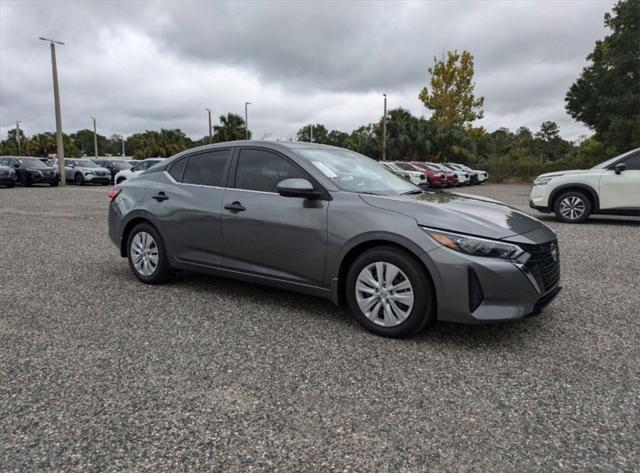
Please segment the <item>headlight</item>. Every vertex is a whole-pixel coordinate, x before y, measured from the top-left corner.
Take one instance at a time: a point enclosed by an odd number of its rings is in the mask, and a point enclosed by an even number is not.
[[[423,229],[429,236],[442,245],[453,250],[470,255],[506,259],[515,259],[524,253],[523,249],[514,244],[493,240],[486,239],[425,228]]]
[[[533,185],[534,186],[539,186],[548,184],[551,180],[552,180],[553,176],[547,176],[543,177],[538,177],[534,180]]]
[[[95,174],[91,171],[86,171],[85,174],[85,176],[89,176]]]

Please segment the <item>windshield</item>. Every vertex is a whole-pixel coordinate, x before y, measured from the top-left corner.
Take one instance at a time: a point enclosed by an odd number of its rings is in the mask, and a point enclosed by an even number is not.
[[[346,150],[334,149],[319,149],[307,148],[296,150],[298,154],[308,161],[318,169],[340,189],[346,191],[361,193],[385,195],[397,195],[422,191],[419,188],[393,173],[374,160],[354,152]]]
[[[635,149],[617,156],[603,162],[593,167],[592,169],[603,169],[607,168],[612,164],[618,160],[631,154],[640,151],[637,149]]]
[[[49,166],[40,160],[36,158],[19,158],[18,161],[22,164],[31,168],[48,168]]]
[[[96,168],[101,167],[97,165],[97,164],[90,160],[77,160],[76,162],[76,166],[88,168]]]
[[[119,170],[123,170],[130,169],[131,167],[131,165],[124,161],[111,161],[113,167]]]
[[[140,161],[134,164],[131,170],[134,171],[146,170],[158,163],[162,161],[161,160],[155,159],[147,159],[149,160]]]

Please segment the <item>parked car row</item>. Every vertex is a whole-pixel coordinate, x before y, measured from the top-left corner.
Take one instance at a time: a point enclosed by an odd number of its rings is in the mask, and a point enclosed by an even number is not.
[[[383,163],[387,168],[408,179],[413,183],[421,186],[433,188],[452,187],[461,185],[480,184],[488,179],[488,173],[485,171],[471,169],[467,166],[455,163],[439,163],[415,161],[397,161]]]
[[[86,159],[64,158],[64,165],[65,182],[78,185],[95,184],[104,185],[121,183],[138,175],[152,166],[160,162],[164,158],[152,158],[141,160],[104,159]],[[57,159],[30,157],[8,156],[0,156],[0,186],[13,187],[17,185],[26,187],[36,184],[48,184],[56,187],[60,181],[60,177]]]

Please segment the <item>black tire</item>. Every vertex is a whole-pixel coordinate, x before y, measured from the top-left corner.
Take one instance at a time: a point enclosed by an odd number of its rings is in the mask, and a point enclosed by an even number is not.
[[[74,176],[74,184],[77,185],[81,186],[84,185],[84,181],[83,177],[80,173],[76,173]]]
[[[168,260],[164,243],[158,231],[151,225],[147,223],[140,223],[133,228],[128,237],[127,242],[127,257],[130,269],[137,278],[144,283],[149,284],[160,284],[168,281],[174,276],[175,272],[170,266]],[[139,232],[145,232],[152,236],[158,251],[158,263],[154,271],[149,275],[143,275],[137,270],[133,262],[132,257],[131,245],[134,238]]]
[[[126,181],[127,179],[122,177],[120,178],[119,178],[116,184],[121,184],[121,183]]]
[[[32,185],[31,181],[29,177],[26,173],[19,173],[17,176],[16,180],[16,184],[23,187],[29,187]]]
[[[60,184],[57,182],[53,182],[49,184],[51,185],[49,186],[54,187],[56,187]]]
[[[561,194],[554,200],[554,213],[559,220],[566,223],[582,223],[588,219],[592,209],[592,205],[590,200],[584,192],[576,190],[571,190]]]
[[[15,183],[10,183],[5,186],[8,188],[13,188],[15,187]]]
[[[382,246],[368,250],[360,255],[353,263],[349,269],[346,282],[346,297],[348,304],[356,319],[364,328],[378,335],[395,338],[406,337],[414,335],[423,329],[435,318],[435,292],[429,275],[424,268],[413,255],[391,246]],[[414,293],[414,301],[411,311],[405,320],[396,326],[384,327],[373,322],[363,313],[358,304],[356,297],[356,282],[359,275],[364,268],[375,262],[391,263],[397,267],[406,275],[410,282]]]

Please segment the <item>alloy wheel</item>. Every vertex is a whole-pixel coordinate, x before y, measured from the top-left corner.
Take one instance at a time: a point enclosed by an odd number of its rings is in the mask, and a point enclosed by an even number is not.
[[[585,203],[580,197],[573,195],[569,195],[561,201],[559,206],[559,210],[562,216],[568,220],[576,220],[580,218],[584,213],[586,209]]]
[[[155,272],[158,266],[159,258],[158,247],[154,239],[149,233],[140,230],[133,238],[131,242],[131,260],[137,272],[143,276],[150,276]]]
[[[401,269],[393,264],[386,262],[374,262],[362,269],[357,278],[355,288],[356,301],[361,311],[371,322],[384,327],[394,327],[405,321],[411,313],[414,303],[414,293],[412,285],[409,279]]]

